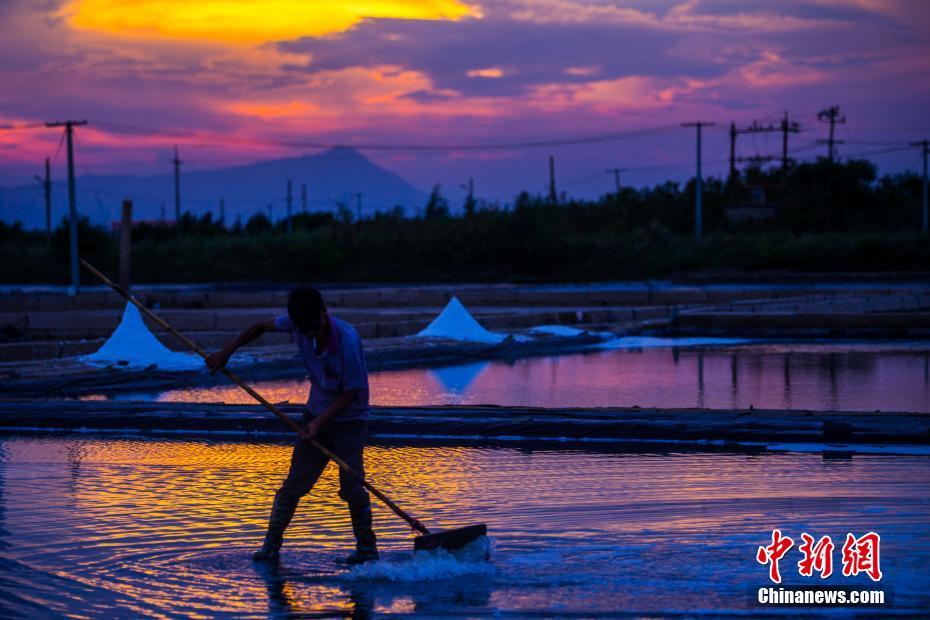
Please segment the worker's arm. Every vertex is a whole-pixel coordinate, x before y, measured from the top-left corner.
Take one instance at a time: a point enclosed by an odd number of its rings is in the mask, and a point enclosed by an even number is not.
[[[267,332],[271,332],[276,331],[274,318],[269,320],[256,322],[239,334],[218,351],[213,353],[205,358],[206,365],[212,373],[225,366],[232,355],[241,347],[255,340]]]
[[[355,399],[359,391],[358,389],[344,390],[320,415],[315,418],[303,428],[300,434],[301,438],[306,439],[310,439],[316,436],[329,419],[343,410]]]

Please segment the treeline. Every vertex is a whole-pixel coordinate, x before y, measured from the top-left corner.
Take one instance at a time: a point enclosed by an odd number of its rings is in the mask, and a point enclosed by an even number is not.
[[[786,176],[779,171],[750,170],[736,179],[704,182],[704,239],[694,241],[694,187],[671,182],[644,189],[627,188],[592,201],[563,198],[557,205],[542,197],[521,193],[510,206],[471,201],[454,216],[437,186],[417,216],[411,217],[400,207],[357,222],[347,207],[335,213],[297,214],[292,219],[290,233],[284,221],[272,223],[263,213],[228,229],[208,215],[198,218],[186,213],[176,225],[139,224],[133,228],[133,280],[146,282],[301,281],[338,282],[387,281],[581,281],[656,277],[701,270],[930,270],[930,241],[921,234],[921,179],[912,173],[879,177],[873,164],[860,160],[841,164],[821,161],[790,167]],[[7,282],[67,282],[69,271],[67,222],[61,223],[48,243],[43,233],[0,224],[0,280]],[[117,238],[110,230],[80,221],[80,255],[114,274],[117,267]],[[778,203],[773,219],[756,222],[730,222],[726,205],[761,198]]]

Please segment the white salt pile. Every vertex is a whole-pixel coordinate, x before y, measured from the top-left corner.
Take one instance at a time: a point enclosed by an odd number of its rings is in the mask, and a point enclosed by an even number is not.
[[[490,343],[501,343],[508,335],[490,332],[480,325],[456,297],[453,297],[439,315],[424,329],[416,335],[420,337],[440,338],[467,342]]]
[[[200,358],[192,354],[172,351],[160,342],[149,330],[143,321],[139,310],[133,305],[127,302],[120,324],[99,350],[92,354],[84,356],[80,360],[94,365],[105,366],[111,365],[129,369],[140,369],[154,365],[160,369],[171,370],[185,370],[202,369],[205,365]]]

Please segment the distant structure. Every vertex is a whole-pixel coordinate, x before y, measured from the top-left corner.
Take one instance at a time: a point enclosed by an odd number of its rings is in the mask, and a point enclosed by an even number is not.
[[[180,166],[182,162],[179,158],[178,148],[175,145],[174,150],[174,157],[172,161],[174,168],[175,205],[175,221],[180,222],[181,211],[180,192]]]
[[[791,120],[786,110],[782,119],[778,124],[763,124],[754,120],[749,126],[739,127],[731,121],[729,132],[729,173],[727,182],[730,198],[726,208],[726,215],[731,222],[764,220],[773,218],[779,205],[785,198],[789,157],[789,135],[800,133],[800,123]],[[741,135],[781,133],[781,156],[773,154],[756,154],[743,157],[737,156],[737,138]],[[781,159],[781,183],[777,185],[764,185],[760,183],[742,183],[736,164],[746,164],[760,168],[765,163]],[[780,200],[774,201],[770,198],[773,193],[780,196]]]
[[[696,129],[696,164],[695,187],[695,239],[701,240],[702,235],[703,224],[702,205],[703,184],[702,173],[702,128],[714,126],[715,122],[699,121],[695,122],[690,122],[682,123],[682,127],[688,128],[693,127]]]
[[[77,213],[73,149],[74,135],[74,127],[87,125],[87,121],[65,120],[67,121],[46,122],[46,127],[52,128],[64,126],[67,146],[68,186],[70,237],[71,284],[68,293],[73,296],[78,293],[80,284],[78,245],[78,217]]]
[[[835,128],[836,124],[846,124],[846,117],[842,115],[839,106],[836,105],[819,112],[817,116],[818,121],[829,124],[829,136],[827,140],[818,140],[819,143],[828,145],[828,161],[833,162],[836,154],[835,145],[844,143],[840,141],[835,140]]]

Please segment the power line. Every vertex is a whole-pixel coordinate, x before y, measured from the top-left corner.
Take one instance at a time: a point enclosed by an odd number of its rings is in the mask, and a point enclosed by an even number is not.
[[[361,150],[407,151],[415,152],[430,151],[514,150],[562,146],[615,141],[669,130],[676,126],[658,126],[621,132],[585,136],[506,142],[462,144],[403,144],[381,143],[358,143],[310,141],[295,141],[237,138],[215,134],[166,131],[162,130],[101,121],[94,124],[132,134],[156,136],[209,143],[284,147],[306,149],[329,149],[341,147],[349,147]]]
[[[36,123],[12,124],[4,124],[0,125],[0,131],[14,131],[28,129],[43,128],[47,127],[46,123],[42,122],[34,122]]]
[[[94,176],[91,172],[82,146],[75,134],[74,143],[81,160],[85,175],[90,181],[91,185],[97,205],[101,210],[105,209],[99,193],[95,183]]]

